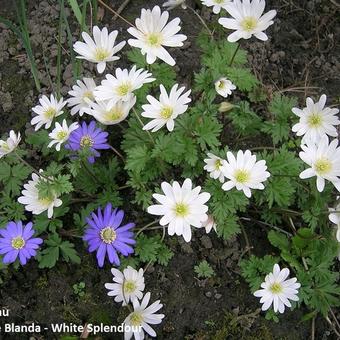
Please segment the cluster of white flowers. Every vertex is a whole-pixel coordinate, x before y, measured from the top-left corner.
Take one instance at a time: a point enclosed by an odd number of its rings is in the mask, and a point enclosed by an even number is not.
[[[122,271],[114,268],[111,270],[113,277],[113,283],[106,283],[105,287],[109,290],[108,295],[114,297],[114,301],[120,303],[124,306],[128,305],[131,301],[134,310],[128,315],[124,321],[124,324],[128,330],[125,330],[124,339],[129,340],[133,336],[137,339],[144,339],[144,332],[155,338],[156,333],[150,325],[160,324],[165,315],[155,313],[163,307],[159,300],[156,301],[150,305],[149,304],[151,294],[148,292],[143,296],[143,292],[145,288],[144,277],[144,272],[142,268],[138,271],[129,266]]]
[[[315,103],[311,98],[307,98],[306,103],[306,107],[302,109],[296,108],[292,109],[293,113],[299,117],[299,122],[292,127],[293,132],[296,132],[297,136],[302,136],[300,157],[310,168],[306,169],[299,175],[303,179],[317,176],[317,190],[321,193],[324,189],[326,180],[330,181],[339,192],[340,190],[340,147],[338,147],[338,138],[330,141],[328,136],[337,138],[338,134],[336,127],[340,122],[337,116],[339,109],[332,109],[325,106],[327,98],[325,94],[320,97],[319,102]]]
[[[103,125],[113,125],[122,122],[134,108],[136,101],[135,91],[156,80],[148,70],[138,69],[135,65],[130,69],[116,68],[114,74],[106,74],[99,85],[91,78],[79,79],[68,93],[69,97],[66,101],[51,94],[49,98],[44,94],[39,100],[39,104],[31,109],[36,115],[30,120],[36,131],[43,127],[48,130],[55,122],[55,127],[49,134],[50,140],[48,147],[54,146],[57,152],[61,150],[61,145],[67,142],[71,133],[79,128],[78,122],[70,123],[61,117],[64,107],[68,104],[71,116],[88,114]],[[337,115],[339,110],[326,107],[326,95],[322,95],[318,103],[307,97],[305,109],[293,108],[293,112],[301,120],[291,128],[298,136],[302,136],[300,158],[310,167],[299,174],[302,179],[316,176],[317,188],[320,193],[324,190],[326,179],[340,192],[340,149],[337,138],[329,142],[329,137],[338,137],[336,126],[340,124]],[[176,181],[160,183],[163,194],[154,193],[153,198],[158,202],[147,208],[149,214],[161,216],[159,224],[165,228],[170,236],[182,236],[187,243],[192,239],[192,228],[205,228],[206,232],[217,229],[214,219],[208,212],[209,193],[201,191],[201,186],[194,186],[190,178],[186,178],[182,184]],[[159,300],[149,306],[150,292],[143,294],[145,287],[143,269],[136,270],[129,266],[122,271],[112,268],[113,282],[105,284],[109,295],[124,306],[132,303],[133,309],[123,323],[136,328],[125,334],[125,339],[144,339],[144,332],[156,337],[155,330],[148,324],[160,324],[165,315],[155,313],[163,307]],[[159,5],[151,9],[142,9],[140,18],[136,18],[135,25],[127,30],[134,37],[128,40],[129,45],[140,49],[149,65],[159,59],[174,67],[175,61],[165,47],[181,47],[187,36],[177,33],[181,30],[179,17],[169,21],[169,11],[161,12]],[[223,190],[228,191],[235,188],[250,198],[253,190],[264,190],[264,184],[270,176],[265,160],[260,160],[249,150],[227,151],[225,159],[208,152],[204,168],[212,178],[219,181]],[[201,0],[204,5],[211,7],[215,15],[225,10],[233,18],[220,18],[219,23],[228,29],[235,30],[227,37],[230,42],[255,37],[263,41],[269,39],[264,32],[272,23],[277,11],[272,10],[264,14],[265,0]],[[149,103],[142,105],[141,117],[152,119],[142,128],[154,133],[165,126],[169,132],[174,130],[176,118],[188,110],[191,91],[175,83],[170,90],[161,85],[159,99],[149,95],[145,98]],[[77,41],[73,47],[79,58],[95,63],[100,74],[104,72],[108,63],[119,60],[117,53],[126,45],[125,41],[116,44],[118,31],[109,32],[94,25],[91,37],[87,32],[82,33],[83,42]],[[272,272],[267,275],[259,290],[253,294],[261,298],[262,310],[267,310],[272,304],[275,312],[284,313],[285,306],[291,307],[290,300],[298,302],[298,290],[300,286],[296,278],[287,279],[290,271],[286,268],[280,270],[279,264],[275,264]],[[55,194],[45,197],[40,197],[38,187],[40,182],[54,179],[44,177],[42,170],[38,173],[33,173],[18,200],[30,212],[37,214],[47,211],[48,219],[53,217],[53,209],[62,205],[62,200]],[[10,131],[8,140],[0,140],[0,158],[14,151],[21,140],[21,134]],[[226,99],[237,87],[224,74],[213,84],[215,91]],[[340,202],[334,208],[330,208],[329,220],[337,226],[336,238],[340,243]],[[186,8],[185,0],[168,0],[162,5],[170,10],[178,6]]]
[[[256,155],[252,155],[249,150],[244,151],[239,150],[235,158],[232,152],[227,151],[227,159],[223,159],[211,153],[208,153],[208,157],[204,161],[206,164],[204,168],[206,170],[210,173],[210,177],[216,179],[218,178],[222,184],[223,182],[222,189],[226,191],[230,190],[235,187],[238,191],[242,190],[247,197],[251,197],[251,189],[258,189],[263,190],[264,188],[263,182],[267,180],[270,174],[267,170],[266,162],[263,160],[257,161]]]

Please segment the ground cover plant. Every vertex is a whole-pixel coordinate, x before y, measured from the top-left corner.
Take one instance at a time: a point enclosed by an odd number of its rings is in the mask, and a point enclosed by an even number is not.
[[[238,337],[236,329],[243,327],[242,316],[250,326],[261,314],[273,324],[283,322],[283,314],[301,311],[297,324],[310,323],[314,339],[316,319],[325,320],[333,336],[340,336],[340,328],[336,310],[340,303],[338,277],[340,230],[338,192],[340,188],[340,149],[338,142],[339,109],[326,98],[327,87],[314,97],[298,98],[280,91],[269,91],[250,66],[245,41],[268,41],[278,11],[267,7],[264,0],[202,1],[200,5],[206,6],[216,16],[210,23],[188,2],[175,0],[153,5],[144,4],[135,18],[127,18],[104,1],[59,1],[58,5],[58,41],[56,55],[56,80],[43,93],[28,32],[25,1],[17,2],[18,25],[3,17],[0,21],[20,38],[27,53],[37,93],[26,132],[9,129],[0,142],[0,179],[2,187],[0,226],[0,245],[2,280],[5,286],[11,272],[25,272],[28,265],[38,267],[40,273],[49,273],[66,264],[68,268],[82,268],[84,259],[89,272],[97,266],[106,276],[106,283],[100,286],[97,293],[117,304],[115,318],[104,318],[106,324],[124,324],[125,333],[116,337],[141,339],[145,337],[174,338],[170,330],[157,333],[169,317],[164,310],[171,302],[162,300],[162,285],[154,292],[151,274],[163,271],[201,234],[215,235],[223,241],[206,249],[230,247],[236,237],[244,239],[243,251],[237,255],[237,269],[231,272],[235,280],[245,280],[249,286],[246,294],[257,298],[257,304],[248,314],[240,315],[226,311],[224,316],[206,320],[205,334],[177,335],[208,339]],[[201,30],[195,37],[200,65],[190,85],[179,74],[174,51],[180,51],[190,40],[182,31],[182,22],[171,10],[192,12]],[[203,256],[189,269],[202,287],[210,283],[227,290],[215,271],[217,266]],[[73,83],[68,86],[67,95],[62,95],[62,50],[68,48]],[[90,303],[95,298],[86,294],[88,285],[86,274],[69,287],[76,300]],[[253,253],[251,229],[261,227],[261,238],[267,239],[271,246],[264,254]],[[117,17],[114,29],[106,27],[99,19],[102,9]],[[92,320],[80,320],[80,324],[102,322],[102,317],[92,315]],[[74,17],[79,34],[75,35],[68,19]],[[121,21],[129,27],[123,32],[117,30]],[[258,338],[270,337],[265,329],[261,329]],[[171,306],[176,314],[182,312],[175,306]],[[92,65],[91,73],[85,65]]]

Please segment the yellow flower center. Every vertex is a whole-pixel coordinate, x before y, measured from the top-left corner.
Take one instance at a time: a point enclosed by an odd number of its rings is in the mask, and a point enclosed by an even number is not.
[[[161,110],[160,115],[163,119],[168,119],[172,116],[173,112],[173,108],[169,107],[165,107]]]
[[[219,170],[222,165],[222,161],[220,159],[216,159],[215,164],[215,169],[218,170]]]
[[[135,291],[136,289],[136,285],[134,281],[125,281],[123,287],[125,293],[131,293]]]
[[[53,107],[50,108],[45,111],[45,116],[47,119],[51,119],[55,116],[56,112],[55,108],[51,108]]]
[[[44,198],[39,198],[39,203],[44,206],[49,206],[54,200],[54,198],[52,197],[42,197]]]
[[[269,289],[272,293],[277,294],[281,293],[283,290],[283,288],[281,284],[280,283],[276,283],[276,282],[272,284]]]
[[[132,87],[131,84],[132,83],[127,82],[122,84],[118,87],[117,92],[119,96],[126,96],[130,92]]]
[[[238,182],[243,184],[250,180],[250,175],[248,171],[244,170],[237,170],[234,175],[235,178],[237,182]]]
[[[25,240],[20,236],[13,238],[11,242],[11,244],[13,248],[19,250],[17,249],[22,249],[25,245]]]
[[[110,55],[109,51],[106,50],[102,48],[96,48],[95,53],[95,60],[98,61],[103,61],[110,56]]]
[[[319,127],[322,123],[322,119],[320,114],[316,113],[313,113],[313,114],[309,116],[308,121],[308,125],[313,128]]]
[[[185,217],[189,212],[189,208],[187,204],[181,203],[176,203],[175,207],[174,208],[175,213],[177,217]]]
[[[56,137],[57,137],[58,140],[62,140],[67,136],[67,132],[63,131],[59,131],[61,132],[58,132]]]
[[[106,112],[104,116],[104,119],[107,121],[115,121],[119,119],[123,116],[123,112],[116,108],[112,108],[112,109]]]
[[[141,325],[142,321],[143,323],[143,318],[142,314],[137,312],[133,312],[130,317],[130,321],[133,326],[137,326]]]
[[[332,168],[332,164],[328,159],[324,158],[317,160],[314,165],[315,169],[315,170],[319,175],[323,175],[329,173]]]
[[[217,86],[218,86],[219,89],[223,89],[225,85],[225,82],[223,81],[219,81]]]
[[[256,18],[252,17],[245,17],[241,23],[241,26],[244,30],[249,32],[255,29],[257,25],[257,21]]]
[[[2,142],[0,145],[0,146],[3,150],[8,151],[10,150],[9,146],[7,142],[0,141],[1,142]]]
[[[92,91],[85,91],[83,94],[83,101],[87,102],[87,100],[93,101],[94,100],[94,96]]]
[[[223,0],[215,0],[215,3],[217,4],[221,4],[225,1]]]
[[[88,135],[86,135],[82,137],[80,141],[80,146],[83,147],[91,147],[94,143],[93,139]]]
[[[157,47],[161,45],[163,39],[162,38],[161,34],[157,33],[150,33],[152,34],[148,35],[147,40],[148,44],[152,46],[153,47]]]
[[[105,227],[107,228],[103,228],[100,233],[100,236],[103,242],[107,244],[110,244],[115,241],[115,240],[117,236],[116,232],[110,227]]]

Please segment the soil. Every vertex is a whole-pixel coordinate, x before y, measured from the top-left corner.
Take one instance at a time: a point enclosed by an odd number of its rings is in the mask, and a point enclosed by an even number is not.
[[[164,306],[162,311],[166,316],[162,324],[155,327],[159,339],[309,339],[311,332],[311,324],[299,322],[306,310],[301,309],[285,313],[278,324],[265,320],[264,315],[256,312],[260,306],[257,299],[250,294],[248,286],[239,274],[238,262],[244,254],[245,243],[242,235],[227,242],[220,239],[213,233],[207,235],[199,229],[189,245],[178,238],[167,238],[166,243],[176,252],[168,267],[150,266],[146,274],[147,289],[151,291],[152,300],[160,299]],[[339,8],[335,2],[326,0],[267,0],[267,8],[277,9],[278,13],[275,23],[268,31],[270,38],[269,42],[243,41],[241,46],[249,51],[249,64],[270,91],[280,90],[299,97],[301,105],[307,95],[317,96],[325,92],[331,103],[338,106],[340,99],[338,90],[340,74],[339,47],[336,43],[340,39]],[[112,299],[107,297],[104,283],[111,281],[110,266],[98,270],[94,256],[88,254],[81,242],[75,244],[82,258],[82,266],[60,263],[51,270],[39,270],[35,261],[17,271],[11,268],[1,273],[0,306],[10,308],[9,318],[0,318],[0,327],[3,322],[48,324],[64,322],[78,324],[92,323],[117,324],[123,320],[128,311],[120,308]],[[31,107],[35,105],[39,94],[35,89],[28,60],[21,44],[10,31],[0,24],[0,113],[2,120],[0,135],[10,129],[21,130],[30,129]],[[58,11],[57,1],[41,1],[27,0],[29,24],[33,48],[38,63],[43,94],[52,92],[49,76],[55,84],[56,70]],[[174,9],[170,15],[182,18],[182,27],[190,42],[174,52],[181,81],[190,86],[194,72],[199,69],[199,51],[194,42],[202,26],[190,10]],[[244,224],[255,255],[270,254],[273,250],[268,243],[263,229],[257,226]],[[131,21],[138,17],[142,7],[150,7],[163,2],[134,0],[124,10],[122,15]],[[196,264],[205,259],[211,263],[216,274],[212,279],[198,280],[193,268]],[[69,57],[63,52],[62,95],[66,94],[73,82]],[[106,10],[100,24],[120,31],[122,40],[126,36],[127,25],[119,19],[115,20]],[[316,323],[316,339],[336,339],[324,319],[317,318]],[[47,331],[30,335],[0,335],[0,339],[59,339]],[[14,1],[0,0],[0,16],[15,20]],[[209,10],[189,1],[207,22],[217,19]],[[71,11],[67,11],[75,42],[80,33]],[[75,294],[72,285],[85,281],[85,295],[80,297]],[[84,74],[94,74],[93,66],[85,62]],[[116,10],[122,1],[106,1]],[[120,339],[121,335],[102,336],[108,339]],[[64,36],[62,41],[66,51],[68,46]],[[123,66],[128,62],[123,58],[119,63]]]

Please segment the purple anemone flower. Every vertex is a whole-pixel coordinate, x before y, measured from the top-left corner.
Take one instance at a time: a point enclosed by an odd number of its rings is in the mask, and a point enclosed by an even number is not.
[[[87,218],[88,227],[85,232],[83,239],[88,242],[89,248],[88,247],[89,252],[93,252],[97,249],[97,259],[99,267],[103,267],[106,254],[108,255],[109,262],[118,266],[120,265],[120,261],[117,252],[121,253],[124,257],[134,252],[133,248],[128,245],[133,245],[136,243],[133,232],[129,231],[136,225],[134,223],[130,223],[120,226],[124,217],[124,213],[122,210],[112,209],[112,205],[108,203],[102,213],[101,208],[98,208],[97,213],[91,212],[91,217]]]
[[[71,132],[68,142],[65,146],[65,148],[70,150],[77,151],[84,148],[89,148],[91,154],[88,158],[88,163],[95,163],[95,157],[99,157],[100,153],[96,150],[107,149],[111,148],[107,142],[108,133],[103,131],[99,128],[97,128],[95,121],[91,121],[88,125],[84,122],[75,130]]]
[[[32,228],[33,224],[31,222],[26,224],[24,227],[21,221],[16,222],[10,221],[5,229],[0,229],[0,254],[5,254],[2,260],[4,264],[14,263],[18,256],[21,264],[25,265],[30,258],[35,256],[40,244],[44,241],[40,238],[32,238],[35,231]]]

